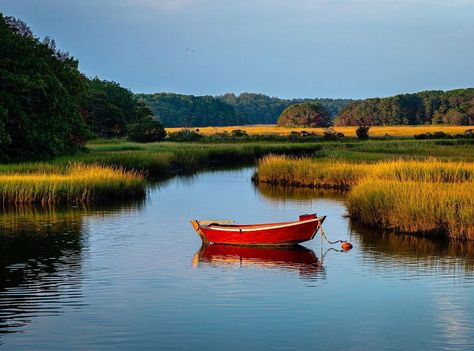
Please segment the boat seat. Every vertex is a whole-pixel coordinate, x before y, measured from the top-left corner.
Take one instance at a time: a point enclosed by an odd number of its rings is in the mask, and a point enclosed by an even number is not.
[[[222,226],[235,224],[235,221],[231,220],[220,220],[216,221],[208,220],[202,220],[204,221],[199,221],[200,225],[210,226],[214,225],[215,226]]]

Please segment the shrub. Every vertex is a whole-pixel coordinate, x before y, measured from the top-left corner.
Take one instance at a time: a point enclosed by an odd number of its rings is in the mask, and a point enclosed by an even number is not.
[[[160,141],[165,138],[166,132],[162,124],[155,120],[150,119],[148,120],[143,120],[137,123],[132,125],[129,129],[128,138],[133,141],[146,143],[147,142],[153,142]]]
[[[419,140],[430,139],[432,138],[432,134],[428,132],[429,133],[424,133],[416,134],[415,133],[414,138]]]
[[[445,139],[451,137],[445,133],[441,131],[437,131],[439,132],[434,132],[433,135],[433,139]]]
[[[203,135],[196,131],[187,129],[183,129],[181,130],[176,132],[170,133],[167,138],[171,141],[183,142],[196,141],[203,139]]]
[[[295,131],[291,131],[289,135],[288,136],[288,140],[291,142],[314,142],[319,141],[319,135],[313,132],[308,132],[303,130],[299,132]]]
[[[343,133],[337,132],[336,131],[334,128],[330,127],[325,130],[323,134],[323,140],[337,140],[342,139],[346,136]]]
[[[441,131],[436,131],[438,132],[430,133],[425,133],[417,134],[413,137],[416,139],[422,140],[425,139],[451,139],[454,137]],[[465,137],[462,135],[456,135],[456,137]]]
[[[368,126],[359,126],[356,130],[356,134],[359,139],[361,139],[365,140],[369,138],[369,131],[370,127]]]
[[[231,136],[235,138],[239,138],[248,137],[248,135],[246,131],[245,130],[237,129],[231,131]]]

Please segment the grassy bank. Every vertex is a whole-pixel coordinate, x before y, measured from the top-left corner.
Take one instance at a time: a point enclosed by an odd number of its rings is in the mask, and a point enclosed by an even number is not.
[[[320,144],[308,143],[250,143],[238,144],[234,143],[226,144],[175,143],[170,142],[143,144],[128,142],[121,140],[99,140],[87,145],[86,151],[75,155],[57,158],[48,162],[31,162],[6,164],[0,165],[0,174],[41,172],[46,173],[62,173],[66,171],[71,163],[92,164],[115,167],[138,172],[150,177],[168,176],[183,171],[195,171],[216,164],[229,165],[250,163],[267,154],[311,155],[321,149]]]
[[[89,164],[94,163],[105,165],[122,167],[128,170],[140,171],[151,177],[165,176],[184,171],[190,172],[205,168],[211,165],[219,164],[223,165],[242,164],[250,163],[267,154],[311,155],[321,149],[320,144],[308,143],[237,143],[222,143],[218,144],[196,143],[176,143],[168,142],[144,144],[116,141],[110,141],[110,143],[91,143],[87,145],[88,152],[73,157],[69,157],[56,160],[57,164],[73,161]]]
[[[0,174],[0,200],[3,205],[12,204],[37,203],[44,204],[97,202],[116,199],[140,197],[144,195],[145,180],[140,174],[109,167],[94,165],[73,164],[67,167],[53,171],[49,169],[45,172],[28,170],[28,172],[18,173],[13,172]]]
[[[309,187],[331,188],[349,190],[367,178],[384,180],[430,182],[445,182],[454,183],[474,181],[474,163],[468,162],[444,162],[436,159],[380,161],[373,163],[357,163],[344,161],[322,160],[310,158],[294,158],[286,156],[279,156],[271,155],[261,159],[258,163],[258,167],[254,179],[258,182],[273,184]]]
[[[396,140],[387,141],[381,140],[374,140],[362,142],[329,142],[307,143],[273,142],[211,143],[186,142],[167,142],[144,144],[128,142],[121,140],[101,140],[92,142],[87,145],[88,152],[71,157],[66,157],[55,160],[56,164],[62,164],[74,161],[88,164],[95,163],[112,166],[118,166],[130,170],[143,172],[152,177],[168,176],[180,171],[195,171],[216,164],[243,164],[250,163],[268,154],[295,155],[302,155],[313,156],[319,159],[329,159],[345,160],[351,162],[366,161],[370,162],[394,157],[427,158],[435,156],[445,160],[459,160],[464,159],[474,161],[474,154],[472,150],[472,140]]]
[[[381,161],[373,163],[358,163],[343,161],[333,161],[304,158],[298,159],[281,156],[268,156],[259,161],[258,168],[254,178],[257,182],[285,185],[330,188],[350,190],[347,199],[348,210],[350,215],[365,224],[382,228],[389,228],[402,232],[447,235],[452,238],[474,240],[474,162],[446,162],[435,159],[419,160],[403,160]]]

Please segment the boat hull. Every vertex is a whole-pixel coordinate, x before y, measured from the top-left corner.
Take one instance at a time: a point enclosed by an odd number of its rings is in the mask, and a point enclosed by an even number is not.
[[[222,225],[218,224],[202,225],[196,220],[192,221],[193,226],[205,243],[213,243],[237,245],[289,245],[296,244],[313,239],[325,218],[326,217],[316,217],[316,215],[305,215],[300,217],[300,221],[290,222],[251,225]]]

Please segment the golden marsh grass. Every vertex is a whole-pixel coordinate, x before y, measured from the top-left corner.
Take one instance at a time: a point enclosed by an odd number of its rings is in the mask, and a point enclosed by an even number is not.
[[[423,125],[421,126],[375,126],[370,128],[370,136],[379,137],[389,136],[394,137],[412,137],[417,134],[432,133],[441,131],[449,135],[461,134],[472,127],[466,126],[455,126],[433,125]],[[299,132],[303,131],[311,132],[322,135],[326,128],[312,128],[306,127],[302,128],[298,127],[293,128],[287,127],[281,127],[274,125],[245,125],[243,126],[234,126],[212,127],[214,126],[194,128],[192,129],[199,129],[199,132],[205,135],[210,135],[225,132],[230,132],[238,129],[243,130],[249,135],[273,134],[276,135],[288,135],[292,132]],[[356,126],[337,126],[333,128],[348,137],[356,137]],[[166,128],[167,133],[176,132],[184,128]]]
[[[404,181],[388,180],[376,180],[368,178],[353,188],[348,195],[347,202],[349,214],[367,225],[393,229],[401,232],[414,233],[447,233],[451,238],[460,239],[474,240],[474,182],[452,183]]]
[[[118,168],[95,165],[85,165],[77,163],[72,165],[64,172],[13,173],[7,174],[0,174],[0,199],[3,204],[11,204],[34,203],[50,204],[63,202],[76,203],[90,202],[140,196],[144,195],[145,180],[141,175],[135,172],[125,171]]]
[[[311,158],[294,158],[286,156],[269,155],[263,158],[258,163],[257,171],[254,177],[259,182],[285,185],[315,187],[343,189],[349,189],[353,187],[365,178],[404,181],[448,182],[453,183],[474,181],[474,163],[468,162],[444,162],[436,159],[418,160],[404,160],[380,161],[373,163],[358,163],[343,161],[319,160]]]
[[[434,159],[420,160],[403,160],[381,161],[374,163],[351,163],[343,161],[320,161],[309,158],[296,159],[283,156],[267,156],[259,161],[257,172],[254,177],[257,182],[288,185],[345,189],[350,191],[347,197],[348,213],[365,224],[378,227],[394,229],[401,232],[447,234],[450,238],[474,240],[474,163],[466,162],[445,162]]]

